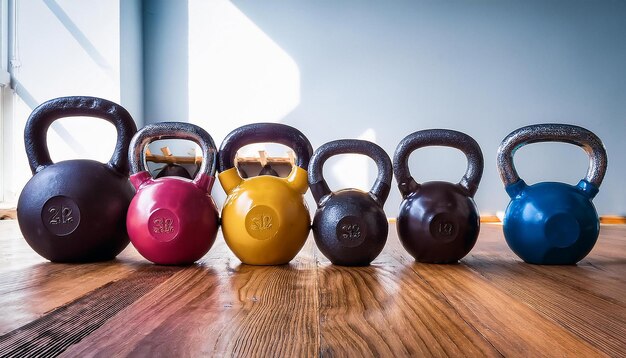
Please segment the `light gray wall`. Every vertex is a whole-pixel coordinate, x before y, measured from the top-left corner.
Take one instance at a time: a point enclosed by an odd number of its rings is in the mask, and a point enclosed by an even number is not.
[[[185,0],[178,1],[162,0],[143,0],[143,67],[144,111],[144,120],[146,124],[165,121],[188,121],[188,68],[187,4]]]
[[[626,214],[626,145],[624,139],[626,130],[626,3],[611,1],[393,1],[289,1],[272,0],[262,2],[238,0],[234,3],[254,22],[296,60],[301,72],[301,104],[283,120],[302,129],[316,146],[336,138],[358,136],[365,128],[375,128],[377,140],[391,155],[400,139],[414,130],[438,127],[461,130],[473,136],[482,146],[486,161],[485,173],[477,197],[481,211],[492,212],[503,209],[508,201],[496,172],[495,155],[498,144],[511,130],[527,124],[543,122],[566,122],[585,126],[598,134],[604,141],[610,156],[609,170],[596,204],[600,212]],[[527,181],[560,180],[575,183],[584,176],[587,163],[583,151],[564,145],[537,144],[520,151],[517,157],[518,170]],[[458,180],[464,169],[463,158],[452,151],[431,151],[416,154],[411,162],[416,178]],[[400,199],[395,189],[387,207],[389,214],[395,213]]]
[[[617,1],[513,1],[509,0],[443,1],[326,1],[236,0],[233,4],[262,31],[295,60],[300,73],[300,104],[280,121],[301,129],[316,147],[330,140],[362,136],[367,131],[391,156],[401,138],[414,131],[427,128],[451,128],[468,133],[481,144],[485,157],[485,172],[476,199],[482,213],[494,213],[505,208],[508,201],[495,167],[495,155],[499,142],[511,131],[528,123],[561,122],[581,125],[595,132],[603,139],[609,154],[609,170],[595,203],[600,214],[626,214],[626,143],[626,3]],[[186,15],[178,2],[144,1],[144,83],[146,123],[164,120],[187,120]],[[535,144],[520,151],[515,159],[519,172],[528,183],[553,179],[574,184],[585,175],[588,160],[580,149],[564,144]],[[409,162],[417,180],[459,180],[465,169],[464,156],[450,149],[428,148],[415,153]],[[351,172],[341,173],[340,167],[327,172],[330,187],[350,181]],[[396,215],[400,197],[395,185],[386,207],[389,216]],[[375,169],[370,165],[368,182],[374,182]],[[211,132],[210,123],[204,127]]]
[[[142,23],[142,0],[122,0],[120,3],[120,99],[121,103],[131,114],[140,128],[144,123],[143,92],[143,54]]]

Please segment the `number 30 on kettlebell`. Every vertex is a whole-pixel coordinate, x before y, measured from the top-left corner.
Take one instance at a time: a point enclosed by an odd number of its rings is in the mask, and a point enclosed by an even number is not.
[[[219,180],[227,196],[222,212],[222,229],[225,241],[234,254],[244,263],[255,265],[278,265],[290,262],[305,244],[310,228],[310,215],[303,196],[308,189],[307,176],[307,168],[312,152],[311,144],[301,132],[294,128],[283,124],[269,123],[258,123],[240,127],[231,132],[224,140],[220,148],[219,163]],[[237,150],[246,145],[262,142],[269,142],[283,144],[293,149],[296,155],[296,164],[289,175],[285,178],[269,175],[264,175],[242,179],[233,163]]]
[[[380,146],[367,141],[346,139],[326,143],[316,150],[309,165],[309,186],[318,206],[313,222],[313,232],[316,243],[321,252],[330,259],[333,264],[347,266],[359,266],[368,265],[380,254],[386,242],[388,231],[388,223],[383,207],[389,193],[392,177],[392,164],[390,158]],[[374,160],[378,167],[378,175],[371,190],[367,193],[357,189],[347,189],[331,192],[323,176],[323,165],[327,159],[335,155],[351,153],[367,155]]]
[[[201,258],[212,246],[216,238],[219,221],[217,208],[210,194],[215,179],[216,163],[216,147],[211,136],[203,129],[190,123],[170,122],[164,122],[149,125],[140,130],[133,138],[129,155],[131,170],[131,182],[137,190],[128,210],[127,221],[128,233],[133,244],[139,253],[154,263],[168,265],[189,264]],[[176,176],[170,176],[153,179],[145,166],[145,149],[150,142],[162,139],[185,139],[197,143],[202,150],[203,162],[194,180]]]
[[[407,136],[399,143],[394,156],[394,171],[399,189],[403,197],[397,221],[398,235],[404,247],[417,261],[428,263],[454,263],[468,254],[476,243],[480,227],[480,218],[473,197],[476,192],[482,176],[484,165],[482,152],[477,142],[466,134],[452,130],[432,129],[415,132]],[[415,150],[428,146],[445,146],[459,149],[466,155],[468,163],[466,173],[458,184],[436,181],[419,184],[414,180],[409,171],[408,164],[409,155]]]
[[[574,264],[583,259],[592,249],[599,234],[599,219],[592,200],[597,194],[607,168],[607,155],[601,140],[593,133],[581,127],[563,124],[542,124],[528,126],[515,130],[504,139],[499,147],[497,159],[499,172],[511,201],[506,209],[503,224],[504,234],[509,247],[526,262],[536,264]],[[513,162],[514,153],[524,145],[538,142],[565,142],[582,147],[589,156],[590,162],[586,177],[575,186],[556,182],[543,182],[528,186],[519,176]]]
[[[20,228],[27,243],[39,254],[50,261],[59,262],[86,262],[112,259],[126,247],[129,241],[125,223],[126,211],[134,193],[128,181],[129,168],[127,155],[130,140],[137,130],[130,114],[120,105],[100,98],[75,96],[53,99],[42,104],[33,111],[26,124],[24,134],[26,152],[33,175],[20,194],[17,211]],[[70,160],[52,163],[47,146],[47,130],[54,121],[61,118],[77,116],[101,118],[113,124],[117,131],[117,141],[112,159],[106,164],[90,160]]]

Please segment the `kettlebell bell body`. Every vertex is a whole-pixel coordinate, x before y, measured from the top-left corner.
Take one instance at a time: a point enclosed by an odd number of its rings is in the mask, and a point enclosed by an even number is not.
[[[455,263],[469,253],[476,243],[480,229],[479,213],[473,198],[480,181],[484,167],[483,155],[477,142],[469,136],[460,132],[442,129],[432,129],[412,133],[401,141],[394,155],[394,171],[403,199],[401,203],[396,225],[399,238],[404,247],[417,261],[427,263]],[[408,168],[408,158],[413,151],[426,146],[446,146],[459,149],[466,155],[468,162],[466,173],[460,182],[456,184],[447,182],[435,181],[418,184],[412,177]]]
[[[383,149],[377,145],[368,141],[345,139],[327,143],[318,148],[313,155],[309,167],[309,186],[318,206],[313,221],[312,229],[316,243],[321,252],[334,264],[345,266],[363,266],[368,265],[380,254],[386,242],[388,233],[388,223],[383,207],[389,193],[392,176],[392,164],[390,159]],[[323,164],[329,158],[335,155],[350,153],[367,155],[375,161],[378,167],[378,176],[372,189],[368,192],[356,189],[348,189],[332,192],[323,177]]]
[[[207,253],[215,241],[219,224],[218,210],[210,194],[214,179],[217,151],[211,136],[201,128],[190,123],[170,122],[163,122],[146,126],[133,137],[129,159],[131,167],[131,181],[137,190],[128,210],[127,221],[128,231],[131,241],[140,254],[154,263],[165,265],[181,265],[195,262]],[[144,155],[146,147],[150,142],[162,139],[185,139],[193,141],[202,148],[203,161],[199,171],[194,180],[173,176],[153,179],[144,166]]]
[[[185,168],[180,165],[168,163],[159,171],[155,178],[157,179],[164,177],[176,176],[188,179],[192,179],[190,173]]]
[[[574,264],[581,260],[591,251],[597,240],[599,233],[599,219],[592,200],[597,194],[607,168],[607,155],[601,140],[593,133],[581,127],[563,124],[541,124],[521,128],[511,133],[503,141],[498,150],[498,168],[506,190],[511,199],[504,216],[503,229],[507,243],[514,253],[528,263],[552,265]],[[587,176],[575,186],[556,182],[543,182],[528,186],[518,175],[513,163],[513,156],[516,150],[527,144],[548,141],[564,142],[578,145],[587,152],[591,160]]]
[[[33,111],[25,125],[25,145],[30,167],[34,175],[24,187],[18,201],[18,222],[25,240],[38,254],[53,262],[92,262],[112,259],[126,247],[129,241],[125,223],[126,211],[135,191],[128,181],[128,166],[127,155],[129,143],[136,129],[133,119],[124,108],[114,103],[100,98],[76,96],[53,99],[42,104]],[[74,116],[97,117],[108,121],[116,127],[118,136],[115,151],[110,161],[106,164],[90,160],[70,160],[53,163],[48,152],[46,136],[49,126],[57,119]]]
[[[258,265],[276,265],[288,263],[300,250],[307,239],[310,228],[310,215],[303,196],[308,188],[306,169],[312,152],[311,144],[301,132],[294,128],[286,125],[273,123],[257,123],[240,127],[229,134],[221,145],[219,159],[219,180],[227,196],[222,211],[222,229],[225,241],[234,254],[245,264]],[[234,165],[234,158],[238,149],[246,145],[260,142],[271,142],[286,145],[293,149],[296,155],[296,165],[286,178],[268,175],[259,176],[242,179]]]
[[[278,177],[279,175],[272,167],[269,163],[266,163],[262,168],[260,172],[259,171],[259,176],[262,175],[269,175]]]

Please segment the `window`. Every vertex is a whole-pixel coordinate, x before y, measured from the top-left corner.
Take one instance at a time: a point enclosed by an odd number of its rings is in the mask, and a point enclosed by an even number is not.
[[[0,0],[0,202],[5,201],[5,187],[6,179],[8,176],[5,169],[9,167],[6,162],[6,156],[8,145],[8,140],[5,129],[7,121],[11,119],[10,115],[12,95],[12,91],[10,87],[10,76],[8,71],[9,67],[9,58],[8,54],[9,46],[8,36],[9,30],[9,5],[7,0]]]

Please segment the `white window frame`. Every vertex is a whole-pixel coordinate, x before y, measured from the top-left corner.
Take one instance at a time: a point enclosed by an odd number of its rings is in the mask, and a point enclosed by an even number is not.
[[[13,98],[14,92],[11,87],[10,64],[9,56],[11,43],[9,36],[9,26],[13,19],[9,13],[10,7],[8,2],[13,0],[0,0],[0,103],[0,186],[0,203],[7,201],[12,201],[16,198],[8,197],[8,186],[11,180],[10,174],[12,146],[11,129],[11,124],[13,109]]]

